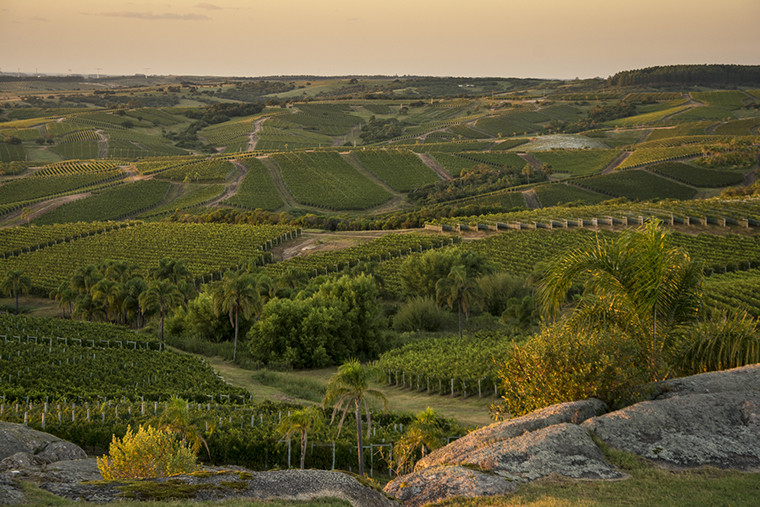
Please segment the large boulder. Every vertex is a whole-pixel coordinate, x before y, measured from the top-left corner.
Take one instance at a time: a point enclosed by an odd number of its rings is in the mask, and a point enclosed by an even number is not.
[[[587,420],[582,425],[612,447],[633,453],[665,466],[677,468],[696,467],[705,465],[742,470],[760,470],[760,391],[739,391],[704,394],[690,394],[639,403],[621,410]]]
[[[85,452],[78,446],[47,433],[31,429],[24,425],[0,421],[0,461],[21,452],[36,456],[48,463],[65,460],[83,459],[87,457]]]
[[[705,373],[661,382],[658,386],[661,393],[658,399],[664,399],[693,394],[703,394],[729,392],[760,391],[760,364],[755,364],[723,371]]]
[[[607,411],[607,406],[600,400],[591,397],[591,399],[557,404],[520,417],[496,423],[473,432],[432,453],[418,462],[415,468],[416,471],[432,466],[444,464],[457,464],[465,462],[465,456],[474,451],[524,434],[554,425],[564,423],[579,424],[589,418],[603,414]]]
[[[384,489],[385,493],[395,497],[407,506],[416,507],[446,499],[454,496],[471,498],[506,494],[517,489],[517,483],[512,482],[506,478],[465,467],[453,465],[435,465],[391,481]]]
[[[482,428],[438,450],[419,462],[413,473],[396,478],[387,485],[384,491],[396,497],[405,504],[413,507],[455,496],[483,496],[504,494],[517,488],[519,484],[555,474],[581,479],[618,479],[626,476],[605,461],[603,454],[586,430],[577,425],[585,420],[604,412],[607,407],[600,400],[593,399],[577,402],[559,404],[525,416]]]

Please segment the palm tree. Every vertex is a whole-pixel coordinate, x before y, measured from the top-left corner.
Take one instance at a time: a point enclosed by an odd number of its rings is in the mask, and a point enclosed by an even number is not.
[[[96,283],[92,288],[91,293],[94,301],[101,304],[104,307],[106,319],[110,321],[112,320],[111,314],[115,309],[117,318],[121,319],[121,305],[126,296],[124,286],[117,282],[104,278]]]
[[[190,444],[193,453],[197,455],[201,447],[205,447],[210,458],[210,451],[207,442],[202,436],[197,427],[198,422],[207,422],[199,418],[192,418],[190,414],[190,405],[188,401],[173,395],[163,411],[156,421],[158,428],[164,431],[179,435],[180,439]]]
[[[71,287],[81,294],[90,292],[91,289],[103,276],[96,265],[91,264],[84,267],[77,268],[71,280]]]
[[[168,280],[177,283],[183,280],[189,281],[192,280],[192,274],[186,266],[184,260],[178,260],[166,258],[161,258],[158,266],[150,270],[150,278],[155,279]]]
[[[123,323],[128,325],[130,316],[135,316],[135,327],[140,328],[142,324],[141,322],[142,314],[139,301],[139,296],[148,288],[148,284],[143,278],[138,275],[133,277],[124,284],[124,288],[125,294],[122,302],[121,309],[123,313]]]
[[[295,411],[282,419],[278,427],[278,432],[283,435],[283,440],[289,440],[295,432],[299,432],[301,439],[301,452],[300,469],[305,469],[305,458],[307,443],[308,433],[321,430],[324,423],[324,416],[322,411],[319,407],[314,406]]]
[[[482,292],[476,280],[468,278],[466,268],[461,265],[455,265],[450,271],[448,276],[439,280],[436,284],[436,298],[439,305],[444,300],[452,310],[456,307],[458,311],[459,323],[459,334],[461,339],[463,334],[462,313],[469,317],[470,310],[474,307],[478,307],[482,300]]]
[[[361,415],[361,408],[363,403],[367,417],[367,433],[370,434],[371,424],[371,415],[367,403],[367,398],[372,397],[382,401],[384,410],[388,409],[388,401],[384,394],[380,391],[369,387],[369,382],[373,374],[373,369],[364,366],[356,359],[352,359],[339,367],[337,373],[332,376],[327,385],[327,391],[323,400],[323,406],[335,403],[331,420],[331,424],[339,411],[343,410],[338,429],[338,436],[347,414],[353,404],[356,419],[359,474],[364,475],[362,424]]]
[[[63,318],[66,319],[66,307],[67,305],[71,314],[73,310],[72,305],[76,299],[77,295],[71,287],[69,282],[63,280],[55,291],[51,291],[49,295],[50,299],[55,299],[58,303],[59,308],[61,308],[63,312]]]
[[[160,314],[160,334],[161,342],[164,342],[164,323],[165,317],[170,310],[176,307],[184,304],[184,298],[182,294],[175,284],[167,280],[153,280],[145,291],[140,294],[139,299],[140,308],[143,313],[158,310]]]
[[[651,379],[656,380],[666,374],[662,369],[661,361],[663,349],[681,327],[695,320],[700,307],[703,281],[702,269],[685,251],[670,247],[668,235],[659,221],[654,221],[636,230],[624,232],[614,241],[597,240],[582,248],[569,252],[554,262],[539,287],[538,297],[547,315],[557,314],[574,280],[579,279],[585,284],[585,292],[578,305],[566,321],[566,325],[579,332],[608,327],[615,327],[637,341],[649,365]]]
[[[223,313],[229,313],[230,322],[234,327],[235,331],[234,338],[233,361],[235,361],[238,340],[239,324],[239,317],[242,312],[245,319],[249,319],[252,313],[259,315],[263,307],[256,280],[252,275],[238,274],[228,270],[224,275],[223,280],[214,293],[214,311],[217,316]]]
[[[1,291],[15,297],[16,314],[19,314],[19,305],[18,301],[19,293],[27,294],[31,289],[31,280],[29,276],[24,275],[23,271],[17,270],[8,271],[0,286],[0,291]]]
[[[405,473],[405,470],[413,465],[413,456],[419,448],[423,459],[427,454],[428,450],[432,451],[439,448],[443,445],[443,432],[438,421],[438,416],[432,408],[428,407],[425,411],[418,413],[415,419],[407,428],[396,446],[396,462],[399,468],[398,473]]]

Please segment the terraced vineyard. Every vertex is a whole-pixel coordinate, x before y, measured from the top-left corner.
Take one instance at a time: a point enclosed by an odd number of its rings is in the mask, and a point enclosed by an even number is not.
[[[550,207],[579,202],[586,204],[596,204],[608,199],[608,196],[569,184],[553,183],[555,184],[542,184],[534,188],[542,207]]]
[[[0,228],[0,242],[2,249],[1,253],[3,258],[13,255],[18,255],[26,251],[26,253],[59,243],[67,242],[85,235],[96,234],[128,226],[128,222],[111,223],[107,222],[91,222],[89,223],[68,223],[40,226],[5,228]]]
[[[204,182],[219,182],[227,180],[237,170],[231,162],[224,160],[206,160],[194,163],[179,165],[164,170],[156,171],[156,177],[175,181]]]
[[[45,197],[50,197],[64,194],[71,191],[85,189],[94,185],[119,178],[123,176],[122,170],[117,169],[105,172],[91,173],[39,178],[28,178],[10,181],[0,186],[0,205],[13,203],[28,202]]]
[[[92,196],[65,204],[48,213],[34,220],[35,225],[46,225],[71,222],[82,222],[124,219],[155,207],[164,199],[171,185],[169,182],[154,180],[143,180],[134,183],[122,185],[99,192]]]
[[[31,278],[34,291],[46,295],[64,280],[68,280],[77,268],[107,260],[126,260],[140,267],[140,273],[146,276],[150,269],[157,266],[160,258],[185,259],[188,267],[199,283],[220,278],[223,271],[233,266],[238,266],[242,260],[258,260],[263,263],[270,256],[264,252],[286,235],[292,236],[292,228],[284,226],[261,226],[209,224],[149,223],[134,226],[51,246],[15,257],[0,260],[0,275],[12,270],[21,270]]]
[[[630,170],[616,173],[587,177],[575,182],[579,186],[613,197],[625,197],[631,200],[647,200],[665,198],[684,199],[692,199],[696,194],[696,190],[670,180],[665,179],[643,170]]]
[[[681,146],[665,148],[639,148],[620,165],[617,169],[624,169],[643,166],[668,161],[696,156],[702,153],[701,146],[691,145],[693,146]]]
[[[706,169],[678,162],[669,162],[651,166],[650,169],[658,174],[674,179],[693,186],[714,188],[740,184],[744,181],[744,175],[738,172],[722,171]]]
[[[358,172],[336,152],[315,152],[313,153],[278,153],[271,156],[281,168],[283,179],[294,198],[301,203],[336,210],[359,209],[368,209],[383,203],[391,197],[389,193]]]
[[[180,212],[209,203],[221,195],[224,191],[225,186],[217,184],[215,185],[195,185],[184,195],[163,206],[156,207],[138,215],[136,219],[155,219],[164,217],[169,214]]]
[[[55,163],[44,166],[33,174],[34,177],[39,177],[62,176],[80,174],[100,173],[114,171],[117,167],[116,163],[94,160],[85,161],[75,160],[68,160],[61,162]]]

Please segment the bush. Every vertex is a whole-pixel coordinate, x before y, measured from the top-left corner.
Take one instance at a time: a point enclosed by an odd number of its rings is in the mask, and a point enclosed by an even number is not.
[[[398,312],[393,318],[393,327],[398,332],[431,331],[437,331],[442,329],[446,324],[448,320],[448,314],[437,307],[435,301],[429,297],[415,297],[401,307]]]
[[[118,439],[114,434],[109,451],[109,455],[97,459],[98,468],[104,479],[127,479],[163,477],[192,472],[199,469],[195,455],[187,442],[172,434],[163,432],[150,426],[146,428],[140,426],[136,434],[129,426],[123,439]]]
[[[689,375],[713,371],[718,371],[760,362],[760,338],[757,333],[757,321],[742,313],[723,314],[715,313],[711,318],[688,329],[678,340],[672,351],[674,357],[670,360],[674,365],[676,372],[682,375]]]
[[[501,405],[491,405],[492,417],[501,419],[508,415],[519,416],[554,404],[596,397],[604,401],[611,407],[621,407],[641,398],[642,393],[639,387],[649,380],[647,366],[640,363],[641,354],[634,340],[602,331],[590,333],[578,333],[556,326],[535,335],[525,344],[514,348],[511,356],[499,371],[503,400]]]

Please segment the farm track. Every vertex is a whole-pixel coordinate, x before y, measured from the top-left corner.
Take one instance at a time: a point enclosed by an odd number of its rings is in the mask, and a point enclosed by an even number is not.
[[[249,141],[247,151],[254,151],[259,139],[258,136],[258,132],[261,130],[263,122],[271,118],[272,117],[264,117],[254,122],[254,127],[253,131],[249,136]]]
[[[543,165],[539,160],[534,157],[529,153],[518,153],[518,157],[519,156],[528,163],[530,164],[534,171],[540,171]]]
[[[522,192],[524,196],[528,209],[538,209],[542,208],[540,201],[534,189],[530,189]]]
[[[431,157],[425,153],[415,153],[425,165],[426,165],[440,176],[443,181],[451,180],[452,176],[439,164]]]
[[[607,167],[603,170],[602,170],[601,174],[609,174],[617,167],[624,162],[627,158],[631,156],[633,152],[631,151],[625,151],[618,157]]]
[[[232,197],[237,193],[242,182],[248,171],[248,167],[238,160],[231,160],[232,164],[239,170],[238,176],[229,184],[225,187],[225,191],[216,199],[208,204],[209,207],[218,207],[222,201]]]
[[[108,138],[103,134],[101,130],[95,130],[95,132],[99,137],[98,145],[99,149],[97,158],[101,159],[105,159],[107,155],[108,142]]]

